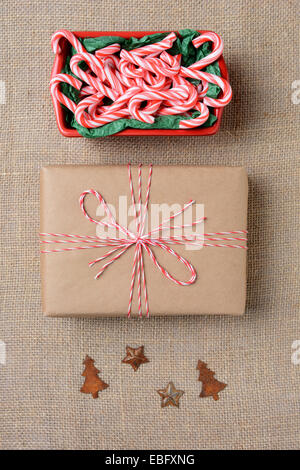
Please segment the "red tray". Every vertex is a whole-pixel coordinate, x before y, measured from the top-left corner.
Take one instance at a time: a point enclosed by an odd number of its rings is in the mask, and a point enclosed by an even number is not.
[[[218,120],[211,126],[206,128],[202,127],[198,128],[184,130],[176,129],[126,129],[114,135],[131,136],[141,135],[146,136],[158,136],[162,135],[167,136],[209,135],[213,135],[217,133],[220,126],[223,108],[218,108],[213,111]],[[84,38],[85,37],[112,36],[121,36],[127,38],[129,38],[133,36],[139,38],[150,34],[166,32],[166,31],[113,31],[109,31],[103,32],[99,31],[87,32],[78,31],[73,33],[78,37]],[[57,123],[59,130],[64,137],[82,137],[77,130],[69,127],[65,119],[65,112],[60,104],[57,100],[52,98]],[[64,65],[66,57],[70,47],[69,43],[63,38],[60,40],[61,53],[56,53],[51,74],[51,78],[60,73]],[[228,71],[223,56],[218,59],[221,75],[224,79],[228,80]],[[204,33],[208,31],[199,31],[199,33]]]

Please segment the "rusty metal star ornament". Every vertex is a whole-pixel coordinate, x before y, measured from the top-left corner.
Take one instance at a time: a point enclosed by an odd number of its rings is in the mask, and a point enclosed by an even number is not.
[[[182,396],[185,392],[181,390],[177,390],[174,385],[173,382],[169,382],[166,388],[165,389],[157,390],[157,392],[161,397],[161,407],[163,408],[169,406],[173,406],[179,408],[179,401]]]
[[[141,366],[139,365],[149,362],[147,358],[144,354],[144,346],[141,346],[137,348],[133,348],[128,346],[126,346],[126,356],[122,361],[122,363],[129,364],[131,365],[135,372]]]

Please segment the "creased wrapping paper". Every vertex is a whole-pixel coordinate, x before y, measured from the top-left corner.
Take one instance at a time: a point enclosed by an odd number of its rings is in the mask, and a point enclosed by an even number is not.
[[[228,248],[204,247],[199,250],[189,250],[184,246],[175,246],[175,250],[193,264],[199,277],[192,286],[178,286],[163,276],[151,261],[148,255],[144,255],[145,272],[149,299],[150,315],[211,314],[240,314],[244,312],[246,288],[246,250]],[[130,249],[120,258],[112,264],[98,280],[93,279],[99,267],[89,267],[88,263],[106,252],[109,248],[96,248],[87,250],[59,253],[41,254],[42,293],[44,314],[51,316],[126,316],[128,304],[134,248]],[[245,230],[247,217],[247,176],[245,170],[239,167],[154,167],[150,195],[149,218],[152,204],[184,204],[193,199],[204,206],[205,216],[205,232]],[[80,209],[78,199],[84,190],[93,188],[102,194],[107,203],[112,204],[117,211],[121,195],[131,204],[127,170],[126,166],[55,166],[43,168],[41,174],[41,232],[62,233],[96,236],[96,225],[86,219]],[[170,255],[155,247],[154,252],[159,262],[175,277],[186,280],[190,275],[183,265]],[[86,204],[89,214],[96,219],[98,201],[90,196]],[[144,198],[148,175],[148,167],[143,167],[142,172]],[[135,289],[132,313],[137,314],[137,297]],[[133,167],[133,183],[137,188],[137,168]]]

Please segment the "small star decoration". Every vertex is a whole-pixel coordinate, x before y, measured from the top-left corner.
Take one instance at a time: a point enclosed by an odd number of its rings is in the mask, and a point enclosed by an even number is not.
[[[174,406],[179,408],[179,401],[182,396],[185,392],[181,390],[177,390],[174,385],[173,382],[169,382],[166,388],[161,390],[157,390],[157,392],[161,397],[162,398],[161,403],[161,407],[163,408],[169,406]]]
[[[122,361],[122,363],[129,364],[131,365],[135,372],[139,367],[140,365],[149,362],[147,358],[144,354],[144,346],[141,346],[137,348],[133,348],[128,346],[126,346],[126,356]]]

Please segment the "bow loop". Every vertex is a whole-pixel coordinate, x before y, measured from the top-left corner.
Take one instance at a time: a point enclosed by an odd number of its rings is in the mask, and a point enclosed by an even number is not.
[[[185,258],[181,256],[171,248],[167,245],[161,242],[152,240],[146,240],[143,242],[143,246],[148,254],[151,260],[154,264],[164,276],[177,285],[186,286],[193,284],[196,281],[197,275],[196,271],[192,264],[188,262]],[[191,274],[190,280],[186,281],[177,279],[170,274],[166,269],[161,266],[153,252],[153,251],[150,247],[150,245],[158,247],[165,251],[176,258],[179,261],[185,265],[185,266]]]
[[[89,221],[99,225],[105,226],[109,228],[115,228],[120,231],[126,236],[130,237],[132,239],[135,235],[126,228],[119,225],[116,221],[107,204],[102,195],[93,189],[90,189],[85,191],[80,195],[79,202],[81,208],[84,215]],[[109,222],[102,221],[96,220],[91,217],[86,210],[84,203],[85,202],[85,198],[89,193],[96,197],[100,205],[103,207]]]

